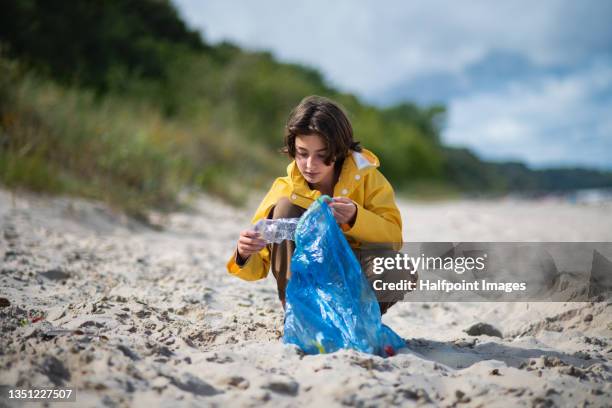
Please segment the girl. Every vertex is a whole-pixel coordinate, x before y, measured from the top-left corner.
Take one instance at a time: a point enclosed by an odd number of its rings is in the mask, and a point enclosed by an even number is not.
[[[387,277],[372,273],[374,257],[396,256],[392,249],[380,249],[372,253],[359,250],[362,243],[388,243],[396,247],[402,243],[402,221],[395,202],[393,188],[378,169],[379,161],[373,153],[361,147],[359,142],[354,141],[352,127],[345,113],[336,103],[324,97],[310,96],[302,100],[291,113],[286,126],[284,152],[294,160],[287,166],[287,176],[277,178],[259,206],[252,220],[252,224],[263,218],[289,218],[300,217],[315,199],[324,194],[334,197],[329,205],[336,220],[342,229],[370,283],[375,279],[396,280],[408,277],[398,275],[398,271],[388,271]],[[277,282],[278,295],[284,309],[286,286],[291,273],[291,259],[295,246],[294,242],[288,240],[278,244],[266,244],[255,230],[249,229],[241,232],[236,250],[227,264],[229,273],[249,281],[265,278],[270,268]],[[376,292],[382,315],[393,304],[403,297],[405,292],[386,294],[384,300],[381,293]],[[408,275],[409,279],[416,280],[416,275]]]

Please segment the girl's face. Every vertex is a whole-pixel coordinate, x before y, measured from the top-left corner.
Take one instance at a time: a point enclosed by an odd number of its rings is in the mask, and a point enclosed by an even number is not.
[[[295,159],[299,170],[308,183],[316,185],[329,184],[333,181],[334,165],[334,161],[328,165],[324,162],[327,150],[324,140],[318,135],[302,135],[295,138],[296,155]]]

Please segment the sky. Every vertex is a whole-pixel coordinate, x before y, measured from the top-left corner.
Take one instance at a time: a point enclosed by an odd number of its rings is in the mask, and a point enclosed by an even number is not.
[[[179,12],[191,26],[200,30],[205,40],[212,43],[228,40],[246,49],[270,51],[280,61],[304,64],[319,69],[331,86],[357,95],[365,102],[383,107],[408,100],[423,104],[444,103],[449,112],[442,138],[447,145],[469,147],[486,160],[520,160],[535,168],[558,166],[582,166],[612,170],[612,0],[575,1],[543,0],[538,2],[517,0],[511,2],[434,0],[430,1],[380,0],[314,0],[299,3],[276,0],[206,0],[174,0]]]

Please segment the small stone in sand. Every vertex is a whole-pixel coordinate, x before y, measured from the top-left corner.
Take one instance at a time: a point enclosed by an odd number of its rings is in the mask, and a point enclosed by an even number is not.
[[[69,274],[65,272],[58,268],[54,268],[44,272],[39,272],[38,275],[47,279],[52,280],[64,280],[69,278],[70,276]]]
[[[262,388],[281,394],[293,396],[297,395],[299,388],[299,384],[294,381],[272,381],[262,386]]]
[[[131,359],[131,360],[136,361],[140,360],[140,356],[134,352],[126,346],[122,345],[118,345],[117,347],[123,354]]]
[[[163,356],[166,357],[172,357],[174,354],[174,352],[169,349],[169,348],[165,346],[161,346],[157,351],[158,354]]]
[[[553,400],[541,397],[537,397],[533,399],[531,404],[533,408],[545,408],[554,407],[555,405],[554,401]]]
[[[60,360],[55,357],[51,356],[47,356],[44,361],[42,365],[42,371],[49,379],[54,385],[59,386],[63,385],[64,381],[69,381],[71,377],[70,371],[68,370]]]
[[[429,396],[425,390],[420,388],[416,390],[410,389],[400,389],[396,392],[404,397],[402,398],[413,400],[425,402],[432,402]]]
[[[250,385],[249,381],[243,377],[239,376],[232,376],[226,379],[226,383],[231,386],[240,389],[247,389]]]
[[[465,331],[468,335],[473,336],[487,335],[487,336],[503,338],[501,333],[498,329],[491,325],[487,323],[476,323],[470,327]]]
[[[147,318],[151,316],[151,312],[144,309],[140,309],[136,314],[137,317],[141,319]]]
[[[210,396],[218,394],[223,393],[223,391],[219,391],[209,384],[203,381],[199,378],[189,373],[184,373],[181,379],[179,380],[173,377],[169,377],[170,382],[175,386],[180,389],[184,391],[192,393],[196,395],[205,396]]]
[[[466,395],[463,391],[459,390],[456,390],[455,394],[456,400],[457,398],[457,403],[468,403],[472,400],[468,397],[466,397]]]
[[[4,308],[5,307],[9,307],[10,305],[10,301],[6,298],[0,298],[0,307]]]
[[[102,328],[105,326],[104,323],[98,322],[91,320],[90,320],[83,323],[79,326],[80,328],[93,327],[98,328]]]

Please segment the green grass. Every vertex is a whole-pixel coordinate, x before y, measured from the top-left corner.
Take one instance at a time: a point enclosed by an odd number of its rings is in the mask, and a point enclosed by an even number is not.
[[[247,193],[244,186],[261,184],[269,180],[275,163],[277,168],[282,168],[282,158],[265,149],[249,148],[237,142],[238,136],[227,130],[214,131],[208,122],[175,121],[163,116],[158,107],[110,94],[100,97],[85,89],[61,87],[52,82],[20,72],[19,65],[0,59],[0,125],[2,148],[0,152],[0,182],[10,188],[24,188],[42,192],[78,195],[102,200],[135,216],[142,217],[150,207],[166,210],[178,208],[177,194],[186,187],[195,187],[211,192],[237,204],[242,202]],[[236,178],[245,182],[239,189],[231,180]],[[257,166],[261,171],[246,171]]]

